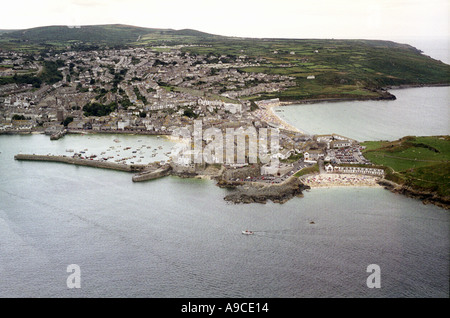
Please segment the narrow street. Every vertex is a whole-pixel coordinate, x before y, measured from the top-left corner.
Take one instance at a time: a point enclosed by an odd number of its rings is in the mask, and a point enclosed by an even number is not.
[[[325,174],[326,172],[324,166],[324,161],[323,159],[319,159],[318,161],[319,169],[319,173],[321,174]]]

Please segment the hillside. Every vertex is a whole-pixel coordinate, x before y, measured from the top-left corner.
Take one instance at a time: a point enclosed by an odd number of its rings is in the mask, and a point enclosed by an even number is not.
[[[193,30],[179,30],[147,28],[116,24],[114,25],[94,25],[77,27],[73,26],[51,26],[39,27],[22,30],[6,31],[0,32],[0,48],[11,49],[20,49],[27,50],[49,48],[62,49],[68,46],[72,46],[76,43],[82,43],[87,46],[95,46],[106,45],[110,46],[123,45],[129,45],[135,42],[141,37],[146,34],[165,35],[172,35],[201,37],[208,34]]]
[[[16,31],[5,34],[5,37],[15,40],[39,44],[44,43],[50,43],[75,41],[92,42],[99,42],[107,44],[126,43],[137,39],[139,35],[151,32],[144,28],[113,25],[99,25],[97,26],[84,26],[79,28],[75,27],[61,26],[56,26],[40,27],[29,29]]]
[[[266,94],[260,98],[268,98],[279,97],[283,100],[322,99],[322,98],[375,99],[392,97],[379,91],[381,87],[402,85],[450,84],[450,66],[422,54],[420,50],[406,44],[401,44],[389,41],[365,40],[301,39],[297,40],[287,39],[255,39],[227,38],[210,41],[211,46],[190,47],[185,49],[193,53],[202,54],[224,54],[237,55],[246,54],[250,56],[262,57],[266,60],[260,66],[243,68],[242,71],[286,75],[294,77],[297,85],[281,93]],[[311,75],[315,76],[313,80],[306,79]]]
[[[167,47],[184,44],[183,51],[198,55],[230,56],[231,57],[246,56],[260,60],[258,66],[242,67],[237,71],[284,75],[294,78],[295,85],[281,92],[270,92],[248,97],[248,99],[263,99],[277,97],[285,101],[329,99],[385,99],[396,98],[381,89],[391,86],[406,85],[450,85],[450,66],[422,54],[420,50],[409,45],[379,40],[294,39],[265,39],[230,37],[220,36],[189,29],[180,30],[145,28],[123,25],[94,25],[77,28],[64,26],[52,26],[13,31],[0,34],[0,50],[19,50],[27,52],[101,49],[105,47],[143,47],[150,48],[163,45]]]
[[[391,181],[414,190],[433,194],[443,202],[440,203],[450,202],[450,136],[416,137],[409,136],[393,142],[387,142],[379,141],[362,143],[367,147],[364,156],[377,165],[382,165],[388,168],[386,178]]]

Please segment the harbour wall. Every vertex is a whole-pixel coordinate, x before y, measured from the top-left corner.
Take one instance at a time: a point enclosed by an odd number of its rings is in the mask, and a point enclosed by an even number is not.
[[[22,154],[18,154],[13,157],[17,160],[40,161],[58,162],[77,165],[108,169],[121,171],[132,172],[139,172],[143,171],[146,167],[146,165],[131,165],[100,161],[96,160],[91,160],[64,156],[46,155]]]
[[[135,182],[139,182],[156,179],[159,178],[166,176],[170,174],[171,169],[170,165],[166,165],[166,166],[161,167],[153,171],[148,171],[137,174],[132,177],[132,181]]]

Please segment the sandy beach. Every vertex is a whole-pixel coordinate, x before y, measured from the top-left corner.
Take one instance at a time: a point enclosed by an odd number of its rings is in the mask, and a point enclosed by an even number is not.
[[[305,177],[302,182],[312,188],[335,187],[382,187],[377,183],[378,177],[354,174],[318,174]]]
[[[275,106],[269,105],[264,107],[266,108],[261,108],[255,111],[254,114],[263,121],[277,125],[279,128],[287,130],[296,132],[303,133],[302,131],[295,127],[287,123],[283,120],[274,112],[273,107]]]

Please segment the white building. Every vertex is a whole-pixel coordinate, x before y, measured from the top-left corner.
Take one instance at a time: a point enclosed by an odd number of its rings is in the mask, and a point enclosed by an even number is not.
[[[225,110],[228,111],[233,114],[240,113],[241,111],[241,104],[227,103],[225,103],[224,106]]]
[[[325,164],[325,170],[327,173],[331,173],[334,172],[334,168],[331,164],[327,164],[326,166]]]
[[[325,168],[328,173],[341,173],[356,174],[371,175],[380,176],[384,176],[384,171],[383,169],[367,167],[347,166],[334,166],[334,167],[330,164],[328,164]]]
[[[127,127],[129,127],[130,123],[130,121],[129,120],[125,120],[123,121],[119,121],[117,122],[117,126],[118,130],[123,130]]]
[[[348,140],[333,140],[330,144],[332,148],[341,148],[350,147],[352,143]]]
[[[293,166],[288,164],[279,164],[269,163],[267,164],[262,166],[261,169],[261,175],[284,176],[283,175],[285,174],[290,171],[291,171]]]
[[[324,157],[324,155],[322,151],[318,150],[311,150],[309,151],[304,153],[304,161],[306,162],[313,163],[317,163],[317,162],[319,159]]]

